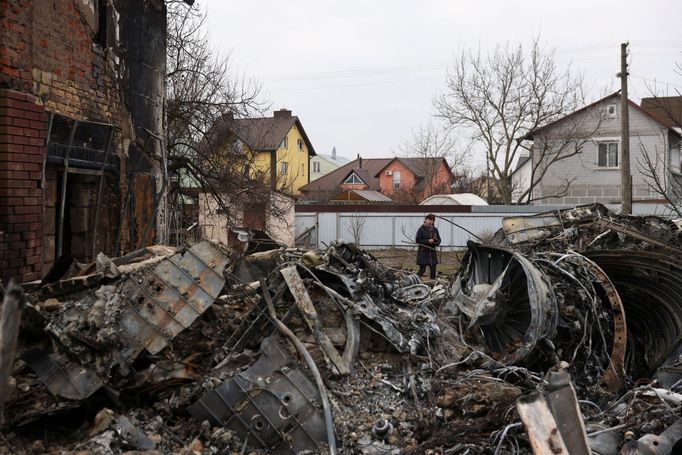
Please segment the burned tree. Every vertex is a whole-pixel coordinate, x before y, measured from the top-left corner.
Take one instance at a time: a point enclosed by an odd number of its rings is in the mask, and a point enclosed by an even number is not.
[[[176,185],[169,197],[171,201],[172,222],[176,231],[186,228],[195,220],[182,220],[183,202],[188,198],[195,198],[198,191],[210,194],[220,210],[228,213],[244,201],[258,202],[269,206],[270,194],[261,177],[249,172],[253,157],[243,153],[238,138],[228,131],[214,128],[215,123],[260,112],[265,106],[258,101],[260,87],[256,82],[235,76],[230,65],[229,58],[221,56],[211,48],[204,27],[206,16],[196,5],[190,6],[179,0],[168,2],[167,103],[167,124],[165,140],[168,153],[168,171],[175,179]]]
[[[482,148],[485,152],[493,183],[499,190],[506,204],[512,202],[511,174],[513,164],[525,146],[517,140],[541,126],[561,118],[580,107],[583,100],[582,79],[569,68],[561,69],[556,63],[553,50],[544,49],[536,37],[528,51],[521,46],[514,47],[509,44],[499,46],[489,55],[462,51],[447,76],[445,90],[433,100],[437,115],[450,125],[469,133],[473,146]],[[557,161],[550,159],[548,165]]]

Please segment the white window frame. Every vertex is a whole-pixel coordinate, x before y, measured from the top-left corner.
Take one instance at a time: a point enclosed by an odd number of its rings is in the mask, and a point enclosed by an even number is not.
[[[280,170],[280,174],[284,176],[285,175],[287,175],[288,168],[288,164],[286,161],[282,161],[281,163]]]
[[[280,148],[284,149],[288,149],[288,136],[285,136],[283,139],[281,145],[280,143]]]
[[[313,161],[313,173],[320,173],[320,162],[318,161]]]
[[[304,151],[304,145],[303,140],[299,138],[298,140],[297,138],[297,146],[299,151]]]
[[[609,119],[616,119],[617,117],[617,108],[616,104],[607,104],[605,110],[605,117]]]
[[[621,153],[620,138],[600,138],[595,141],[597,145],[596,156],[596,170],[605,170],[620,169],[621,161],[622,160]],[[614,166],[611,164],[609,156],[609,144],[615,144],[617,148],[616,158],[618,163]],[[606,166],[601,166],[599,161],[600,147],[602,144],[607,147],[606,152]]]
[[[366,183],[361,180],[357,174],[353,172],[347,178],[343,183],[344,184],[363,184]],[[356,179],[358,180],[356,181],[352,181]]]
[[[396,189],[400,188],[401,182],[401,174],[400,170],[397,170],[393,171],[393,188]]]

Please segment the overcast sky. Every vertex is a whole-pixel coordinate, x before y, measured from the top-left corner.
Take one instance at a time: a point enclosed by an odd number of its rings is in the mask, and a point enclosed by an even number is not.
[[[620,88],[615,75],[620,69],[620,42],[630,41],[630,98],[636,101],[647,96],[647,84],[656,80],[660,89],[682,90],[682,75],[675,74],[675,62],[682,64],[682,6],[679,0],[504,1],[498,0],[458,1],[450,0],[394,1],[256,0],[247,1],[197,0],[207,10],[212,42],[223,54],[229,54],[234,71],[262,82],[263,98],[271,102],[274,109],[286,107],[299,117],[317,152],[327,154],[335,146],[339,154],[348,157],[387,157],[397,154],[400,144],[433,115],[432,98],[444,87],[445,73],[456,51],[479,48],[484,52],[506,42],[527,44],[539,33],[543,44],[556,49],[558,62],[583,72],[592,100]]]

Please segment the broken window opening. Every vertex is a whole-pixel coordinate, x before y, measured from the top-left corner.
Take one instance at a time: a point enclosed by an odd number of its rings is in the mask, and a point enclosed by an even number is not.
[[[112,150],[106,158],[105,164],[106,146],[113,125],[94,122],[79,122],[76,128],[70,150],[69,152],[69,137],[71,129],[75,120],[58,114],[53,114],[53,119],[52,127],[47,142],[48,153],[47,158],[47,164],[63,165],[68,151],[68,166],[73,168],[94,169],[99,170],[104,162],[104,170],[118,172],[120,161],[119,156]]]

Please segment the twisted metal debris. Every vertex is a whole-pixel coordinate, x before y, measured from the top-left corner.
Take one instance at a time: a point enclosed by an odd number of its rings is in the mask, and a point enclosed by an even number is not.
[[[112,260],[102,257],[85,274],[77,272],[29,291],[5,405],[0,452],[25,453],[239,453],[422,453],[443,454],[600,453],[677,453],[681,448],[682,326],[682,235],[676,223],[660,218],[615,215],[598,204],[527,217],[507,218],[491,244],[470,243],[457,276],[429,285],[411,273],[389,268],[351,243],[336,243],[319,252],[276,248],[245,255],[204,241],[187,250],[152,249]]]

